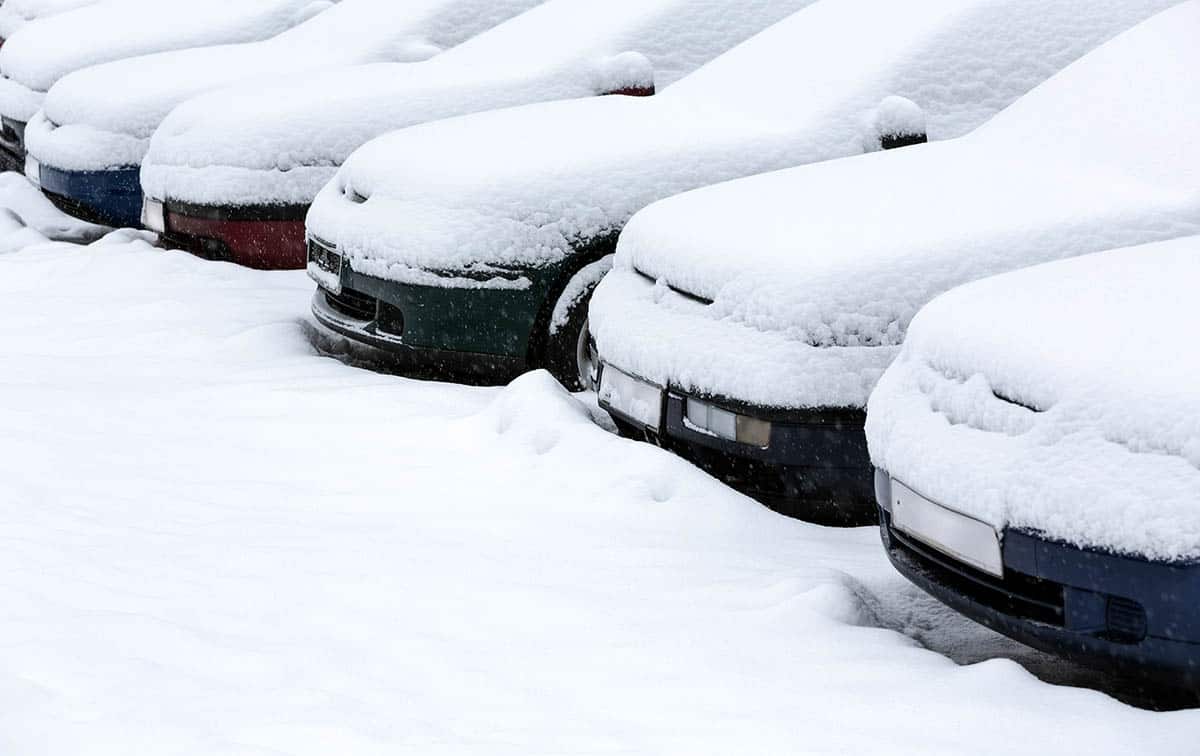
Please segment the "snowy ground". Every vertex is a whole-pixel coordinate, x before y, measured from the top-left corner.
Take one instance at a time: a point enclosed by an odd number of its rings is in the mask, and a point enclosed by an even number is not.
[[[348,365],[337,342],[318,334],[307,315],[312,286],[301,273],[261,273],[159,250],[127,231],[86,247],[43,239],[94,233],[57,217],[12,176],[2,176],[0,190],[0,254],[0,541],[0,752],[16,754],[504,754],[1043,753],[1052,747],[1086,753],[1182,753],[1194,747],[1200,712],[1155,713],[1117,701],[1131,696],[1125,683],[1035,654],[942,610],[890,570],[873,530],[827,530],[778,517],[659,450],[619,439],[594,423],[586,403],[563,392],[544,374],[531,374],[502,389],[481,389],[415,381]]]

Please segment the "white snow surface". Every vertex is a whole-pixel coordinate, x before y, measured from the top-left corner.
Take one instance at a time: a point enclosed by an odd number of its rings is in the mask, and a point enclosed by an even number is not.
[[[53,83],[72,72],[102,63],[155,52],[207,45],[265,39],[293,25],[329,4],[310,0],[125,0],[108,0],[44,18],[26,26],[6,41],[0,53],[0,114],[26,123],[35,114]],[[138,82],[127,78],[93,94],[98,97],[111,97]]]
[[[497,390],[405,380],[348,366],[313,347],[338,348],[307,321],[311,286],[303,272],[264,273],[152,248],[149,235],[125,231],[88,246],[37,244],[0,257],[0,339],[5,343],[0,442],[0,607],[0,700],[5,704],[0,746],[4,753],[361,755],[391,753],[496,754],[1039,754],[1056,741],[1090,754],[1180,754],[1194,747],[1200,713],[1138,711],[1096,692],[1044,684],[1001,655],[1053,664],[941,608],[889,568],[874,529],[830,530],[778,517],[657,448],[620,439],[591,423],[588,407],[540,372]],[[962,667],[923,646],[952,643],[987,661]]]
[[[1194,291],[1200,279],[1200,236],[1064,260],[983,280],[955,289],[931,302],[914,320],[905,347],[870,399],[867,429],[873,460],[920,493],[1000,527],[1034,529],[1070,543],[1165,560],[1200,558],[1200,398],[1194,388],[1200,362],[1179,329],[1200,321],[1200,301]]]
[[[737,47],[652,98],[601,98],[539,104],[419,125],[374,140],[355,152],[314,203],[307,221],[314,233],[341,246],[354,270],[386,278],[401,278],[414,268],[453,269],[476,265],[548,265],[568,255],[574,242],[617,232],[632,214],[656,199],[725,179],[862,152],[863,132],[884,97],[905,96],[925,110],[932,138],[960,136],[1100,42],[1169,4],[1169,0],[928,0],[901,3],[879,0],[841,0],[813,4]],[[366,202],[353,202],[345,191],[348,186]]]
[[[637,215],[621,236],[614,273],[601,284],[591,304],[591,324],[601,356],[626,371],[666,384],[770,407],[863,406],[880,375],[895,357],[912,316],[936,295],[966,281],[1044,261],[1200,232],[1200,145],[1188,135],[1200,116],[1200,52],[1191,32],[1200,26],[1200,3],[1191,1],[1148,20],[1079,61],[967,137],[729,182],[666,200]],[[679,295],[680,291],[713,301],[707,306]]]
[[[6,40],[18,30],[31,21],[95,3],[99,0],[5,0],[0,6],[0,39]]]
[[[199,203],[266,204],[270,203],[309,204],[353,150],[373,138],[397,128],[462,114],[534,102],[591,96],[633,87],[665,88],[711,59],[813,0],[551,0],[419,66],[385,65],[352,68],[291,80],[273,87],[246,87],[192,100],[176,109],[154,135],[142,171],[144,189],[153,196]]]
[[[302,25],[262,42],[191,49],[119,61],[66,76],[46,96],[43,115],[32,120],[26,134],[28,149],[44,163],[74,170],[100,170],[111,167],[139,165],[150,143],[150,137],[172,108],[192,97],[235,84],[258,85],[282,79],[300,81],[302,86],[289,91],[289,104],[337,121],[356,116],[342,111],[337,90],[349,86],[344,76],[331,88],[311,87],[306,75],[316,71],[381,61],[421,61],[455,45],[536,4],[539,0],[346,0]],[[252,119],[313,129],[308,138],[323,143],[334,129],[286,114],[253,114]],[[268,155],[287,154],[290,145],[269,140],[253,145]],[[242,101],[218,105],[238,109],[247,106]],[[383,67],[394,77],[404,75],[394,67]]]

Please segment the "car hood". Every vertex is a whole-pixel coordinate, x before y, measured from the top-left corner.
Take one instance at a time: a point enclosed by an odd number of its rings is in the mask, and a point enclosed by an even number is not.
[[[112,62],[70,74],[53,86],[42,105],[49,121],[56,125],[55,134],[39,131],[30,142],[30,149],[44,162],[71,169],[96,169],[117,162],[130,166],[140,163],[152,134],[173,107],[190,98],[229,85],[261,86],[282,76],[295,76],[326,68],[380,60],[421,61],[439,52],[444,44],[454,44],[534,4],[536,0],[489,1],[482,10],[483,0],[428,0],[401,4],[388,0],[347,0],[300,26],[264,41],[174,51]],[[333,106],[309,92],[304,103],[320,102],[322,110]],[[276,155],[281,146],[271,143],[267,153]]]
[[[6,0],[0,7],[0,39],[7,39],[27,23],[33,20],[93,4],[99,0]]]
[[[399,270],[411,268],[455,268],[473,263],[526,266],[551,264],[570,252],[573,245],[619,231],[633,213],[655,200],[703,185],[773,169],[859,153],[872,145],[872,118],[884,97],[900,94],[921,101],[933,136],[956,136],[979,124],[991,113],[1094,44],[1166,3],[1134,6],[1119,1],[1092,6],[1094,15],[1081,15],[1078,2],[1039,2],[1036,16],[1020,12],[1023,0],[933,1],[914,8],[873,0],[816,3],[749,40],[646,102],[622,102],[622,98],[549,104],[475,115],[407,129],[373,140],[355,153],[317,199],[309,220],[327,240],[345,232],[344,250],[353,259],[389,260]],[[999,64],[1008,75],[984,96],[944,86],[957,76],[992,76]],[[880,24],[864,31],[860,18],[869,13]],[[380,231],[369,236],[354,231],[364,223]],[[346,187],[367,202],[349,202]],[[1053,46],[1045,43],[1048,28],[1056,29]],[[947,44],[948,39],[970,40],[970,45]]]
[[[621,238],[615,267],[637,271],[677,291],[713,301],[703,317],[737,322],[752,330],[776,333],[815,347],[897,346],[918,309],[943,291],[970,280],[1049,260],[1200,231],[1200,148],[1188,136],[1189,125],[1200,117],[1200,85],[1191,71],[1198,56],[1186,30],[1200,21],[1200,4],[1192,2],[1146,23],[1072,66],[975,133],[957,140],[774,173],[711,187],[660,202],[634,217]],[[658,375],[659,365],[626,366]],[[806,404],[822,404],[818,396],[806,398]]]
[[[310,179],[320,174],[296,168],[340,165],[356,147],[390,130],[453,116],[528,103],[589,96],[630,89],[667,88],[684,75],[763,28],[808,4],[811,0],[747,3],[737,0],[621,0],[600,4],[587,0],[551,0],[436,57],[423,66],[363,66],[321,74],[274,86],[225,91],[182,104],[166,119],[153,138],[142,178],[155,195],[193,202],[228,201],[231,194],[251,194],[259,202],[310,202],[324,181],[313,187]]]
[[[112,0],[43,18],[12,36],[0,51],[0,72],[20,85],[45,93],[55,82],[72,71],[115,60],[162,51],[205,45],[262,39],[274,35],[305,18],[315,5],[309,0],[212,0],[203,3],[155,0]]]
[[[867,429],[874,462],[920,493],[995,525],[1032,530],[1078,545],[1163,560],[1200,558],[1200,402],[1193,385],[1200,362],[1179,335],[1179,326],[1200,320],[1194,282],[1200,279],[1200,236],[1173,241],[1105,252],[1022,270],[963,286],[936,299],[917,316],[900,359],[886,372],[870,402]]]

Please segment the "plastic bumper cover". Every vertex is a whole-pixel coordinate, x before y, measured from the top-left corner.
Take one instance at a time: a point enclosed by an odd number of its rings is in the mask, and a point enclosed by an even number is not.
[[[893,565],[909,580],[963,615],[1032,647],[1094,666],[1115,667],[1129,673],[1191,688],[1200,685],[1200,564],[1159,563],[1077,547],[1023,531],[1006,530],[1001,544],[1005,575],[998,579],[966,565],[894,529],[890,515],[891,479],[885,472],[876,471],[876,494],[880,509],[881,538]]]

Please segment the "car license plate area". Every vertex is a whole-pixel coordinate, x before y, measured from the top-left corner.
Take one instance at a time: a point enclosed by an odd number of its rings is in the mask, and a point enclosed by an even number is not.
[[[665,393],[663,389],[653,384],[633,377],[606,364],[602,370],[599,393],[599,401],[607,408],[624,418],[649,429],[657,431],[661,427],[664,397]]]
[[[320,286],[336,295],[341,293],[341,274],[343,262],[342,256],[333,249],[310,239],[308,243],[308,259],[307,272]]]
[[[1004,574],[1000,538],[995,529],[988,524],[947,508],[922,496],[893,478],[891,509],[893,527],[948,556],[988,574],[1002,578]]]

